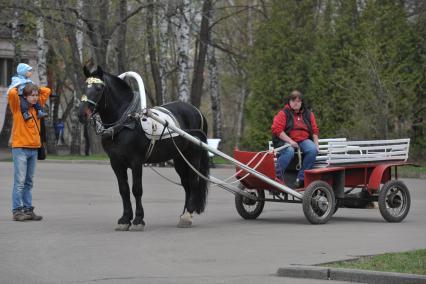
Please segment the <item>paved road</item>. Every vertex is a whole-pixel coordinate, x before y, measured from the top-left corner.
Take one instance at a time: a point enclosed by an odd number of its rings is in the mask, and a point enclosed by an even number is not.
[[[235,211],[232,195],[217,188],[211,188],[206,213],[196,217],[194,227],[190,229],[175,228],[183,205],[184,193],[182,189],[160,178],[148,168],[144,170],[144,204],[147,226],[145,232],[115,232],[113,229],[122,209],[114,175],[108,164],[71,164],[40,162],[37,166],[37,174],[34,192],[34,203],[37,211],[46,218],[41,222],[29,222],[21,223],[11,221],[10,204],[12,180],[12,163],[0,161],[0,283],[231,283],[331,283],[327,281],[281,278],[273,275],[280,266],[292,264],[308,265],[350,258],[356,256],[426,248],[426,180],[405,179],[411,191],[412,199],[412,208],[404,223],[391,224],[384,221],[377,209],[340,209],[326,225],[314,226],[307,223],[299,204],[266,204],[264,211],[257,221],[242,220]],[[224,178],[232,174],[231,168],[212,169],[213,175]],[[171,168],[159,168],[160,172],[173,179],[178,178]]]

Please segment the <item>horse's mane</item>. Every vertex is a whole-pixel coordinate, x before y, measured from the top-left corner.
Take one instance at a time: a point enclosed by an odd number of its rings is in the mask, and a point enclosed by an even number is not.
[[[120,91],[120,93],[126,92],[125,93],[133,94],[133,92],[130,86],[126,81],[121,79],[117,76],[104,72],[103,76],[105,81],[107,81],[109,86]]]

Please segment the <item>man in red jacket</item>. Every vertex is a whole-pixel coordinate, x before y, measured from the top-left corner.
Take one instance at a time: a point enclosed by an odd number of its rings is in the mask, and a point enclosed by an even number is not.
[[[299,188],[304,186],[304,171],[313,167],[319,149],[318,140],[319,129],[316,122],[314,114],[303,106],[303,96],[300,91],[295,90],[290,93],[288,101],[283,109],[275,115],[272,126],[273,142],[275,148],[288,144],[292,147],[283,148],[278,154],[277,167],[277,178],[283,180],[284,172],[294,157],[295,148],[300,148],[304,155],[302,166],[298,173],[294,188]]]

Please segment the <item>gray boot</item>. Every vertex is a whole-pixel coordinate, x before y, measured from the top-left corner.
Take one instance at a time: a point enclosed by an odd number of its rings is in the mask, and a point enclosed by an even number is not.
[[[34,207],[30,208],[28,208],[24,209],[24,214],[28,216],[28,219],[27,220],[39,221],[42,220],[43,217],[39,215],[36,215],[34,212]]]
[[[24,213],[22,209],[17,209],[17,210],[13,212],[13,220],[16,221],[25,221],[30,219],[30,216]]]

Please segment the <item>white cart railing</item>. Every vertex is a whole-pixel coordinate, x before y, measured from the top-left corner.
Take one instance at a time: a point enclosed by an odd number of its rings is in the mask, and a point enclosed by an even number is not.
[[[410,138],[387,140],[355,141],[349,141],[345,138],[330,138],[328,139],[319,139],[319,152],[314,166],[315,168],[333,165],[369,162],[392,161],[407,161],[408,158]],[[270,151],[272,148],[272,143],[270,140],[269,145]]]

